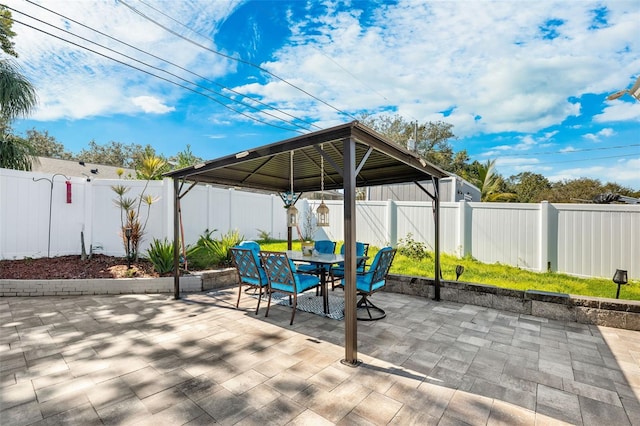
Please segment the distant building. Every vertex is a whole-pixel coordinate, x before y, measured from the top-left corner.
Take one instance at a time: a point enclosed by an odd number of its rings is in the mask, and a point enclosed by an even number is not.
[[[120,179],[116,171],[120,169],[125,170],[121,178],[136,177],[135,170],[131,169],[91,163],[42,157],[37,157],[39,161],[32,164],[32,172],[49,173],[53,174],[60,173],[68,177],[84,177],[89,180],[94,179]]]
[[[399,201],[431,201],[431,198],[426,194],[414,183],[404,183],[402,184],[388,185],[371,187],[367,188],[367,199],[374,201],[384,201],[388,200]],[[441,202],[457,202],[462,200],[471,201],[481,201],[481,192],[477,187],[458,176],[454,175],[450,177],[440,179],[439,184],[439,193]],[[430,192],[434,189],[431,181],[423,181],[419,183]]]

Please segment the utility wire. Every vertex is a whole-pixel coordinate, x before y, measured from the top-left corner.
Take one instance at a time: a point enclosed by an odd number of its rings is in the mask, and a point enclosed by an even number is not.
[[[178,33],[155,20],[122,0],[116,0],[120,3],[135,13],[172,34],[186,41],[210,52],[223,57],[255,68],[269,75],[325,105],[339,113],[347,116],[353,120],[357,120],[357,118],[347,112],[343,111],[288,81],[282,78],[262,67],[249,61],[234,57],[212,49]],[[180,23],[188,29],[189,27]]]
[[[131,68],[135,69],[144,73],[175,85],[212,100],[217,103],[230,110],[257,122],[273,127],[289,131],[295,131],[299,133],[304,134],[302,131],[283,127],[261,120],[243,112],[235,109],[208,95],[189,87],[153,73],[104,54],[61,37],[15,19],[13,19],[14,22],[33,29],[42,33],[98,55]]]
[[[627,145],[623,145],[607,147],[588,148],[580,149],[576,149],[561,151],[552,151],[536,153],[535,152],[531,152],[516,154],[501,154],[500,157],[510,157],[529,156],[544,155],[565,154],[569,154],[577,152],[584,152],[600,150],[618,149],[630,147],[640,146],[640,144],[631,144]]]
[[[368,85],[355,75],[331,57],[325,53],[320,49],[312,45],[309,45],[332,62],[339,68],[361,84],[367,89],[378,95],[387,102],[391,102],[388,98],[375,89]],[[141,3],[172,21],[180,25],[189,30],[195,34],[205,39],[210,40],[207,36],[199,32],[194,30],[171,16],[160,10],[148,3],[143,0],[137,0]],[[418,119],[412,116],[411,116],[417,123]],[[259,68],[259,66],[252,64],[254,66]]]
[[[258,112],[272,117],[277,120],[284,121],[294,126],[302,129],[308,132],[308,129],[296,123],[287,121],[269,112],[260,109],[256,107],[234,99],[200,84],[191,81],[171,72],[147,63],[88,39],[29,15],[14,9],[7,7],[9,9],[23,15],[63,32],[71,35],[89,43],[93,44],[106,50],[122,56],[128,59],[148,67],[157,71],[165,73],[186,83],[191,84],[206,91],[240,104],[246,107],[254,110]],[[237,110],[231,108],[227,105],[218,101],[217,102],[235,112],[241,113],[247,117],[254,118]],[[105,55],[101,55],[109,59],[114,59]],[[16,22],[26,25],[25,23],[16,20]],[[264,124],[270,124],[263,121],[259,121]],[[154,73],[149,75],[157,76]],[[76,44],[77,46],[82,47],[82,46]],[[60,39],[64,41],[68,40]],[[282,127],[277,127],[282,129]],[[133,68],[140,69],[135,67]]]
[[[624,155],[610,156],[602,157],[598,157],[582,159],[571,160],[559,161],[539,163],[540,162],[522,163],[518,164],[518,166],[525,165],[537,165],[544,164],[542,165],[553,164],[567,163],[574,162],[591,161],[605,159],[620,158],[627,157],[631,157],[635,154],[626,154]]]
[[[53,10],[49,9],[30,0],[24,0],[28,3],[41,8],[62,18],[88,29],[137,51],[169,64],[189,73],[197,77],[231,92],[238,95],[283,114],[309,125],[320,129],[320,127],[312,123],[281,110],[259,100],[246,95],[189,70],[177,64],[134,46],[75,20],[59,13]],[[17,12],[34,19],[39,20],[21,12]],[[239,102],[234,99],[221,95],[235,102]],[[307,129],[301,126],[297,126],[302,128]],[[40,21],[48,25],[46,22]],[[57,27],[53,27],[65,31]],[[83,38],[81,37],[76,35],[76,37]],[[91,43],[98,44],[91,41]],[[120,52],[115,52],[120,54]]]

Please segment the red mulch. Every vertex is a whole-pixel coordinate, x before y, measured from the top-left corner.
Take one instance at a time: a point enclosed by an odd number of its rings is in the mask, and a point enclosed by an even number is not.
[[[132,264],[132,268],[128,271],[126,258],[94,254],[90,259],[82,261],[79,255],[62,256],[58,257],[15,260],[0,260],[0,279],[75,279],[108,278],[156,277],[160,276],[154,271],[151,262],[142,259]]]

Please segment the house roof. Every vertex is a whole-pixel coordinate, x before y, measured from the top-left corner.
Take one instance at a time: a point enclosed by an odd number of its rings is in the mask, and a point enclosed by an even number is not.
[[[348,123],[263,146],[258,147],[189,167],[169,172],[164,176],[200,182],[244,187],[271,191],[286,192],[290,190],[291,152],[293,152],[293,192],[306,192],[321,189],[321,158],[324,157],[324,188],[328,190],[343,189],[343,141],[350,138],[355,141],[356,175],[356,186],[361,187],[406,182],[420,181],[432,177],[440,178],[448,176],[448,173],[436,166],[425,161],[417,155],[386,139],[381,135],[357,121]]]
[[[32,171],[44,173],[60,173],[70,177],[84,177],[90,179],[120,179],[117,172],[119,169],[124,170],[123,176],[131,176],[135,177],[135,170],[131,169],[117,167],[86,162],[81,162],[74,160],[67,160],[44,157],[37,157],[38,161],[32,163]]]

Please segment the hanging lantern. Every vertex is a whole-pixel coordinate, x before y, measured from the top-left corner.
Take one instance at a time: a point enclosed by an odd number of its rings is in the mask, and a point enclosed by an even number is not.
[[[294,205],[295,200],[295,196],[293,182],[293,158],[295,152],[291,151],[290,156],[290,186],[289,201],[287,211],[287,227],[296,227],[298,224],[298,209]]]
[[[329,209],[323,200],[320,205],[318,207],[316,211],[317,221],[317,226],[322,227],[330,226],[329,225]]]
[[[321,203],[318,207],[316,211],[316,224],[320,227],[324,227],[329,226],[329,209],[324,202],[324,157],[325,156],[321,155]],[[323,145],[321,145],[321,150],[323,154]]]
[[[292,205],[288,207],[287,212],[287,226],[290,227],[296,227],[298,223],[298,209],[293,205]]]

